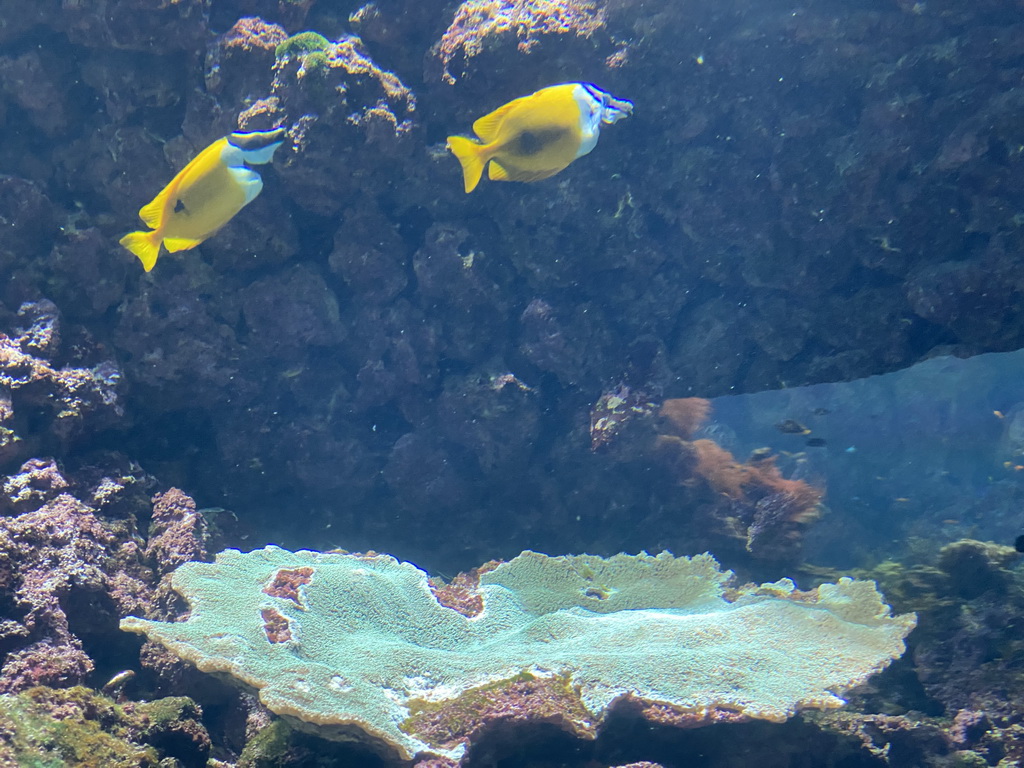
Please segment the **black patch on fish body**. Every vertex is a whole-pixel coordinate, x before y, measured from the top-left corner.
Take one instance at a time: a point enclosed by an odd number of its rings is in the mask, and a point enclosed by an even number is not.
[[[176,201],[174,209],[174,213],[180,213],[184,212],[187,216],[188,212],[187,209],[182,200],[180,199]]]
[[[527,157],[538,154],[543,151],[549,146],[567,137],[569,132],[563,129],[555,128],[536,131],[524,131],[507,144],[507,149],[510,153],[523,157]]]

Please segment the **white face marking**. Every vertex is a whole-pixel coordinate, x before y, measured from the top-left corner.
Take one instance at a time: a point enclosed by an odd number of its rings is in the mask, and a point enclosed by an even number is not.
[[[587,88],[578,83],[574,88],[573,94],[580,111],[580,121],[581,143],[576,154],[576,159],[587,154],[596,146],[600,130],[602,111],[602,105]]]
[[[580,83],[599,105],[601,123],[613,124],[630,115],[634,107],[633,103],[624,99],[618,99],[607,92],[590,83]]]
[[[246,166],[250,153],[243,150],[228,141],[222,153],[221,160],[228,169],[232,178],[244,192],[246,205],[258,196],[264,186],[259,174]],[[280,143],[278,143],[258,151],[264,154],[268,149],[271,155]]]
[[[242,150],[228,141],[225,144],[220,157],[222,163],[229,168],[244,168],[244,154]]]
[[[245,204],[247,204],[257,197],[264,186],[260,174],[243,166],[241,167],[230,167],[229,172],[234,180],[245,192]]]
[[[264,164],[270,162],[276,149],[281,146],[282,142],[278,141],[258,149],[246,150],[241,150],[244,161],[249,164]]]

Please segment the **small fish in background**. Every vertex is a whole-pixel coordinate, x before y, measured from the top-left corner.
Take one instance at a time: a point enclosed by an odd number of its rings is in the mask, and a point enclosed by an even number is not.
[[[776,423],[774,426],[779,431],[786,434],[793,434],[806,435],[811,433],[811,430],[804,425],[792,419],[786,419]]]
[[[260,175],[247,165],[268,163],[284,139],[286,129],[280,128],[274,131],[233,133],[212,143],[183,168],[153,200],[139,211],[139,216],[151,230],[132,232],[121,239],[119,243],[139,258],[146,272],[152,270],[160,253],[161,245],[170,253],[192,249],[217,232],[261,192],[263,185]]]
[[[827,441],[823,438],[818,437],[814,437],[806,440],[806,446],[811,447],[818,448],[827,446]]]
[[[631,114],[634,104],[614,97],[591,83],[567,83],[544,88],[530,95],[513,100],[472,124],[478,140],[461,136],[448,136],[447,145],[462,165],[466,193],[472,192],[478,184],[486,166],[490,180],[527,182],[545,179],[561,171],[574,160],[590,152],[596,145],[602,123],[612,124]]]
[[[1015,540],[1014,546],[1016,551],[1019,553],[1024,553],[1024,535],[1019,535]]]

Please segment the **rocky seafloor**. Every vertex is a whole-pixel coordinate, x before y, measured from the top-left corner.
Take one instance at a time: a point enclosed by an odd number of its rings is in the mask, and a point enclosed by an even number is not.
[[[821,512],[769,469],[716,451],[694,432],[702,421],[680,399],[865,377],[945,353],[966,356],[1023,346],[1024,26],[1015,2],[828,3],[496,2],[139,0],[0,2],[0,387],[0,654],[0,765],[371,765],[373,758],[274,722],[252,699],[116,629],[121,616],[171,619],[185,608],[167,585],[174,567],[233,545],[386,551],[448,576],[531,547],[555,554],[710,550],[745,579],[797,578],[802,588],[841,575],[802,560],[801,538]],[[465,764],[611,766],[647,761],[668,765],[1012,766],[1024,759],[1020,558],[996,543],[946,541],[938,529],[906,545],[903,558],[862,563],[896,609],[920,614],[908,653],[840,712],[803,714],[785,724],[747,723],[684,729],[621,711],[590,741],[527,718],[500,718],[475,735]],[[631,118],[605,130],[595,152],[540,185],[484,184],[468,197],[444,140],[500,104],[553,82],[590,80],[637,105]],[[231,130],[289,129],[259,198],[218,235],[190,253],[164,256],[148,275],[116,240],[138,224],[136,213],[195,152]],[[330,49],[286,44],[303,30],[316,30]],[[1011,515],[1018,493],[995,497],[993,515]],[[729,493],[736,466],[751,485]]]

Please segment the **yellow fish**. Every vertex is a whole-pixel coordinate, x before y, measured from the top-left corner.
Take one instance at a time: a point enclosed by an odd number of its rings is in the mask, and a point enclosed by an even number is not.
[[[151,230],[132,232],[121,239],[120,244],[137,256],[148,273],[153,268],[160,253],[161,244],[171,253],[194,248],[219,230],[260,193],[263,185],[259,174],[246,166],[268,163],[284,138],[285,130],[280,128],[273,131],[241,133],[233,133],[212,143],[183,168],[153,200],[139,211],[139,216]]]
[[[589,153],[596,145],[602,123],[612,124],[632,113],[633,103],[617,99],[591,83],[567,83],[548,87],[510,102],[475,122],[472,129],[480,141],[461,136],[448,136],[447,145],[462,165],[466,193],[471,192],[477,185],[487,165],[489,179],[507,181],[536,181],[555,175],[577,158]]]

